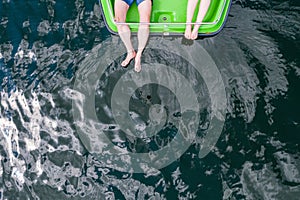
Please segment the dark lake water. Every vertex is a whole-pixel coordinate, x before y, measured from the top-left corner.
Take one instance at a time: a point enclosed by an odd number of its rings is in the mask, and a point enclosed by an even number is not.
[[[0,199],[210,199],[300,199],[300,105],[300,97],[298,87],[300,83],[300,0],[250,0],[234,0],[225,28],[217,36],[187,44],[180,38],[151,37],[143,58],[143,67],[141,75],[132,72],[133,63],[125,70],[118,65],[125,56],[125,50],[119,39],[108,32],[100,15],[98,2],[79,0],[74,1],[36,0],[19,1],[2,0],[0,7],[0,162]],[[179,130],[189,135],[190,130],[196,130],[195,136],[185,150],[181,145],[184,138],[176,142],[176,134]],[[157,152],[171,141],[175,141],[175,146],[158,155],[154,168],[147,161],[149,152]],[[138,136],[127,134],[135,131],[121,131],[126,125],[126,116],[130,116],[137,125],[131,130],[137,130]],[[123,102],[127,97],[129,115],[122,116]],[[221,127],[217,134],[207,139],[211,127],[216,129]],[[145,156],[133,157],[122,155],[122,151]],[[226,106],[223,113],[217,108]],[[209,120],[216,116],[216,124]],[[114,147],[105,143],[107,138]],[[204,149],[211,143],[206,154]],[[154,133],[143,138],[147,132]],[[194,115],[193,111],[199,111],[199,115]],[[188,91],[192,88],[195,95]],[[120,101],[114,102],[112,97]],[[113,91],[118,86],[118,92]],[[156,130],[161,130],[154,136]]]

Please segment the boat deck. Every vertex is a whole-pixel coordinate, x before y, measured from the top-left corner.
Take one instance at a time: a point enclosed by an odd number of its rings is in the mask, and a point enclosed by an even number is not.
[[[186,24],[186,12],[187,4],[188,0],[181,0],[174,2],[174,0],[167,0],[159,1],[153,0],[153,4],[150,22],[150,29],[151,33],[158,33],[166,35],[176,35],[181,34],[184,32]],[[199,35],[205,35],[214,34],[219,32],[226,20],[227,15],[230,7],[231,0],[211,0],[210,6],[203,21],[199,30]],[[117,33],[116,23],[114,21],[114,14],[113,10],[114,0],[100,0],[100,1],[107,25],[112,33]],[[139,16],[137,7],[135,2],[129,9],[127,16],[127,20],[126,22],[130,27],[133,32],[137,32],[139,23]],[[198,6],[197,6],[194,17],[194,22],[198,11]]]

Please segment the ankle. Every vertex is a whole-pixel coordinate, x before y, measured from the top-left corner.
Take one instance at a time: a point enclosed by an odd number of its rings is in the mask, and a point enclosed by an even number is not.
[[[136,53],[134,49],[127,51],[127,54],[130,55],[131,55]]]
[[[139,58],[142,56],[142,51],[139,51],[136,53],[136,57]]]
[[[142,54],[142,53],[144,50],[144,48],[138,48],[137,53],[138,54]]]

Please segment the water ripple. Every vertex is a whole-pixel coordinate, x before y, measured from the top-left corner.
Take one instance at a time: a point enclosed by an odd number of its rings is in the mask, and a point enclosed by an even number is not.
[[[211,55],[222,73],[228,98],[228,110],[225,127],[219,142],[212,152],[204,160],[198,157],[199,150],[197,140],[180,159],[161,170],[150,170],[143,174],[135,174],[125,173],[105,167],[103,163],[86,150],[79,139],[72,116],[72,99],[77,98],[84,102],[83,97],[72,89],[75,73],[79,65],[94,47],[110,37],[105,27],[97,4],[81,0],[66,1],[43,0],[36,2],[3,0],[0,6],[0,161],[0,199],[64,199],[70,197],[77,199],[83,198],[94,199],[196,199],[243,199],[296,199],[300,194],[300,172],[298,135],[299,129],[298,104],[299,100],[297,89],[299,82],[300,29],[299,2],[295,0],[286,1],[244,0],[234,0],[226,28],[216,37],[198,41]],[[145,51],[145,59],[160,59],[159,55],[155,55]],[[103,104],[102,108],[108,117],[111,112],[109,105]],[[110,129],[113,124],[98,124],[103,130]],[[115,137],[115,142],[121,142],[122,138]],[[103,91],[98,90],[99,96],[104,95]],[[112,71],[119,66],[115,62]],[[183,64],[178,60],[177,65]]]

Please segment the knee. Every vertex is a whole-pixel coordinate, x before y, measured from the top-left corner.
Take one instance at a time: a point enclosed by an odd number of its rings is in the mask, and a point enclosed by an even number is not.
[[[114,19],[115,22],[120,23],[124,23],[125,21],[126,20],[121,17],[116,15]]]
[[[150,21],[150,14],[141,14],[140,17],[140,22],[149,23]]]
[[[124,23],[125,21],[126,20],[118,16],[115,16],[114,21],[117,23]],[[116,24],[116,25],[118,29],[118,31],[121,31],[125,28],[122,28],[126,25],[122,24]]]

